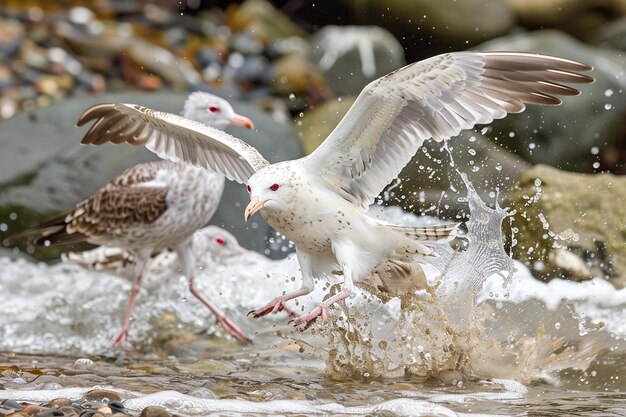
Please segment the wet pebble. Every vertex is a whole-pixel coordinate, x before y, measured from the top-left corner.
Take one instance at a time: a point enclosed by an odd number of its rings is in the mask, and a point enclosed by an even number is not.
[[[119,401],[121,400],[120,396],[116,392],[108,390],[102,389],[95,389],[87,392],[82,398],[88,401]]]
[[[72,400],[65,398],[58,398],[53,400],[46,404],[48,407],[59,408],[69,406],[73,405],[72,404]]]
[[[118,401],[109,401],[108,406],[110,408],[111,412],[115,414],[118,413],[123,413],[126,411],[124,406],[122,402]]]
[[[0,404],[3,408],[8,409],[17,410],[21,410],[22,406],[16,401],[11,399],[6,399],[8,400],[3,400]]]
[[[48,410],[42,411],[37,413],[36,416],[39,417],[65,417],[66,415],[62,410],[56,409],[50,409]]]
[[[164,407],[158,406],[148,406],[141,411],[140,417],[171,417],[171,415]]]

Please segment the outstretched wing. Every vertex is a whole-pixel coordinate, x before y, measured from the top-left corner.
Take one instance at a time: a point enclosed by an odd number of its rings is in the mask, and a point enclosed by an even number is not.
[[[549,56],[519,53],[486,53],[460,52],[444,54],[409,65],[372,82],[366,86],[341,122],[323,143],[304,160],[305,167],[313,174],[322,177],[327,186],[358,207],[366,209],[387,184],[397,177],[425,140],[432,138],[438,141],[457,135],[461,130],[471,128],[476,124],[487,124],[510,113],[523,112],[525,104],[556,105],[561,103],[558,95],[578,95],[580,91],[560,83],[590,83],[595,79],[577,72],[592,70],[590,66],[573,61]]]
[[[240,140],[222,131],[180,116],[132,104],[97,104],[86,110],[77,122],[78,126],[97,120],[81,141],[82,144],[100,145],[109,142],[117,144],[125,142],[137,146],[142,145],[162,158],[177,162],[184,162],[224,174],[227,178],[242,183],[247,182],[248,178],[260,169],[269,164],[255,148]]]

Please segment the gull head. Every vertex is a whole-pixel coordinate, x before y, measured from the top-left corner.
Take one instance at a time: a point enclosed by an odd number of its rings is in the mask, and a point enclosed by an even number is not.
[[[194,249],[198,258],[202,258],[208,252],[213,260],[218,262],[225,259],[245,254],[247,250],[241,247],[235,236],[220,227],[211,225],[199,230],[194,234],[193,239]]]
[[[246,188],[250,196],[250,202],[245,209],[244,218],[247,221],[253,214],[262,209],[276,213],[290,210],[295,201],[294,194],[296,191],[298,174],[291,168],[293,160],[270,165],[255,173],[248,181]]]
[[[233,125],[251,129],[255,126],[250,119],[235,112],[230,103],[226,100],[213,94],[205,92],[195,92],[190,94],[185,102],[183,110],[183,116],[187,118],[219,129],[223,129],[229,125]]]

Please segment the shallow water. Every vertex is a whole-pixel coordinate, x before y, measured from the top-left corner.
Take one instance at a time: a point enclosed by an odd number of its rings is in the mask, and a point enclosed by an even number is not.
[[[245,347],[225,337],[206,310],[189,295],[184,279],[173,278],[164,283],[156,276],[147,279],[138,302],[130,334],[135,350],[125,352],[110,348],[126,305],[130,282],[126,279],[65,264],[49,265],[0,257],[0,277],[5,297],[0,306],[0,351],[13,352],[0,355],[2,369],[0,397],[40,403],[64,396],[78,401],[86,391],[98,386],[118,391],[128,410],[137,412],[149,405],[161,405],[180,415],[427,415],[626,415],[626,290],[617,290],[601,279],[578,283],[556,279],[547,284],[534,279],[524,266],[515,262],[512,279],[492,274],[478,287],[473,317],[460,332],[449,325],[445,307],[428,291],[418,292],[415,297],[383,303],[360,290],[343,308],[333,310],[331,325],[315,325],[304,331],[289,326],[284,313],[255,321],[245,316],[281,291],[295,289],[299,284],[298,264],[293,256],[276,262],[253,252],[229,258],[221,264],[210,263],[198,272],[199,287],[255,340]],[[296,312],[310,310],[332,285],[318,282],[316,291],[297,304]],[[383,213],[398,222],[417,223],[425,221],[392,208]],[[77,357],[93,359],[93,366],[74,364]],[[427,271],[431,280],[438,272]]]

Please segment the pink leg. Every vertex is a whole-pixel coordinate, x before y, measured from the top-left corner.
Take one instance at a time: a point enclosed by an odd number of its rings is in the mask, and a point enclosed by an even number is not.
[[[229,333],[242,342],[248,342],[250,341],[234,322],[233,322],[216,306],[207,299],[198,289],[195,283],[193,276],[189,276],[189,286],[192,293],[198,300],[208,307],[210,311],[214,314],[222,327]]]
[[[142,279],[141,273],[133,282],[129,301],[126,312],[124,318],[121,330],[117,337],[114,339],[113,344],[119,346],[126,344],[131,317],[134,309],[137,295]]]
[[[296,326],[304,323],[314,322],[320,316],[322,323],[325,323],[327,318],[326,309],[335,303],[351,296],[353,292],[352,274],[350,270],[346,265],[343,269],[344,277],[344,283],[339,293],[329,298],[321,303],[310,312],[293,320],[293,321]]]
[[[176,250],[183,269],[183,272],[188,279],[189,286],[191,293],[211,311],[216,317],[221,326],[230,334],[232,335],[242,342],[248,342],[250,341],[234,322],[233,322],[216,306],[207,299],[198,289],[196,285],[194,275],[195,265],[195,261],[192,244],[192,239],[188,238],[177,247]]]

